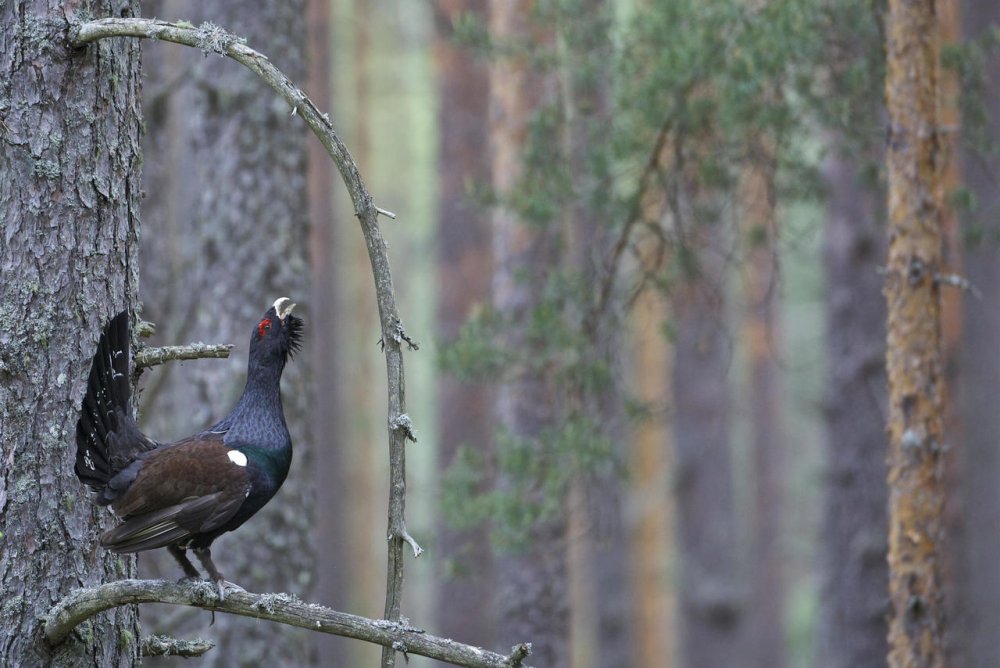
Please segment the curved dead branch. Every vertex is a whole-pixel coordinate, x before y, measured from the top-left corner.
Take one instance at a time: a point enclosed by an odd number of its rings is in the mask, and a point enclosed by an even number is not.
[[[393,215],[376,207],[362,180],[356,164],[326,115],[264,55],[247,46],[244,40],[211,23],[196,27],[190,24],[138,18],[104,18],[76,25],[70,30],[69,37],[72,46],[81,47],[103,38],[132,37],[168,41],[200,49],[207,55],[214,53],[237,61],[258,75],[290,105],[292,115],[299,115],[319,139],[334,161],[349,192],[365,238],[374,277],[388,377],[388,423],[392,424],[406,413],[401,341],[411,342],[400,325],[385,241],[377,224],[378,214]],[[389,429],[390,495],[388,513],[388,536],[389,540],[385,618],[394,621],[401,620],[404,544],[409,543],[417,555],[421,549],[407,532],[404,519],[405,499],[405,434],[398,430]],[[388,668],[395,664],[393,649],[385,649],[381,665]]]

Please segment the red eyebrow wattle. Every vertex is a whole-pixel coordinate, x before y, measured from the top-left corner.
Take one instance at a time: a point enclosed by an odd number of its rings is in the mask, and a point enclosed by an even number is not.
[[[262,337],[265,335],[266,328],[271,325],[271,320],[265,317],[260,323],[258,327],[259,336]]]

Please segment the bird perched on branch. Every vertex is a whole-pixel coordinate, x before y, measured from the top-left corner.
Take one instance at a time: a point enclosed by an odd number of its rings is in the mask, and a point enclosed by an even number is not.
[[[302,320],[290,314],[295,305],[287,298],[279,298],[252,329],[247,378],[243,394],[229,415],[206,430],[174,443],[158,443],[142,433],[132,417],[129,374],[130,332],[128,312],[119,313],[106,325],[94,357],[76,431],[77,451],[75,469],[78,478],[94,492],[96,504],[110,505],[122,522],[101,536],[101,545],[114,553],[130,553],[166,547],[190,579],[200,575],[186,555],[190,548],[224,597],[223,577],[211,559],[210,546],[219,535],[238,528],[272,498],[287,476],[293,451],[281,404],[280,381],[285,364],[301,344]]]

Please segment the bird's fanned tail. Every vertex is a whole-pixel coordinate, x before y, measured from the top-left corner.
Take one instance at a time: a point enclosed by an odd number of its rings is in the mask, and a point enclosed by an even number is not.
[[[111,319],[102,333],[92,364],[76,430],[77,453],[75,471],[80,480],[98,494],[98,503],[109,503],[112,498],[104,498],[107,484],[139,452],[153,448],[157,445],[142,434],[131,415],[131,390],[129,378],[130,338],[129,316],[126,310]]]

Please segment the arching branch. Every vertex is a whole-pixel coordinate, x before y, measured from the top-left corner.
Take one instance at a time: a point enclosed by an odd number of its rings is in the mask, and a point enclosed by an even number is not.
[[[319,139],[334,161],[348,190],[364,235],[373,272],[387,367],[388,409],[388,424],[392,425],[406,413],[401,341],[413,342],[403,333],[397,308],[385,241],[377,224],[380,209],[374,205],[349,152],[334,130],[328,116],[320,112],[313,102],[262,54],[247,46],[244,40],[211,23],[196,27],[189,24],[137,18],[106,18],[75,25],[68,36],[73,46],[80,47],[101,39],[116,37],[137,37],[172,42],[201,49],[205,54],[215,53],[236,60],[258,75],[290,105],[292,115],[299,115]],[[404,544],[409,543],[417,554],[420,548],[407,532],[404,519],[405,499],[405,432],[390,427],[388,435],[390,475],[388,517],[388,537],[389,541],[385,619],[399,622],[401,615]],[[383,652],[382,663],[384,668],[395,666],[394,650],[388,648]]]
[[[272,621],[324,633],[338,635],[378,644],[406,654],[415,654],[470,668],[519,668],[531,649],[528,645],[514,646],[510,655],[506,656],[425,633],[404,623],[370,619],[303,602],[288,594],[256,594],[238,590],[228,590],[224,600],[220,600],[214,584],[205,581],[183,582],[179,583],[131,579],[118,581],[72,591],[50,611],[43,621],[43,632],[50,645],[61,644],[77,625],[101,611],[122,605],[154,602],[188,606]]]

